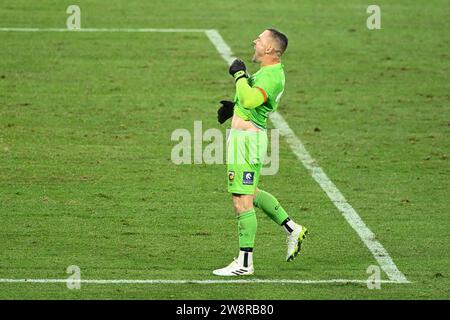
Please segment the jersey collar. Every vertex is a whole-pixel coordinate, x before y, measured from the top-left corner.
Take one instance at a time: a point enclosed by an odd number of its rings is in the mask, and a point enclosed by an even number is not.
[[[265,69],[274,68],[278,68],[276,67],[281,68],[279,67],[283,68],[285,66],[280,62],[275,64],[274,64],[261,67],[260,69]]]

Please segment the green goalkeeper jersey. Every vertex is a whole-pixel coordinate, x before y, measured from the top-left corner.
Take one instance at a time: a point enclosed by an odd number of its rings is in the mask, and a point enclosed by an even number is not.
[[[284,91],[285,81],[285,77],[282,63],[278,63],[276,64],[262,67],[254,74],[247,79],[248,83],[250,87],[257,88],[263,93],[265,102],[259,106],[249,109],[245,108],[240,104],[239,99],[236,94],[235,101],[234,113],[244,120],[248,120],[261,129],[266,129],[267,125],[267,118],[270,112],[276,111],[278,106],[279,101]]]

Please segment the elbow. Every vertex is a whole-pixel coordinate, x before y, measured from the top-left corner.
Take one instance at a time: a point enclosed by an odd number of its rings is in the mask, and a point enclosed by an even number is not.
[[[256,105],[255,105],[254,101],[253,101],[250,99],[243,99],[241,100],[241,104],[244,108],[248,109],[252,109],[258,106]]]
[[[242,106],[247,109],[251,108],[251,106],[249,102],[248,103],[248,99],[244,99],[246,100],[242,100],[241,103]]]

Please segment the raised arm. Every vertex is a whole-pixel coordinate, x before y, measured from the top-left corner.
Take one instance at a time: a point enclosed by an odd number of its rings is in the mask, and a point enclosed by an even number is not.
[[[240,78],[236,83],[236,90],[239,100],[244,108],[251,109],[259,106],[266,102],[267,96],[263,89],[256,87],[250,87],[248,84],[246,79]]]
[[[243,60],[235,59],[229,69],[229,73],[234,77],[236,85],[236,92],[239,100],[241,104],[244,108],[251,109],[259,106],[266,102],[267,96],[264,90],[260,88],[256,87],[252,87],[248,84],[247,79],[247,74],[245,65]]]

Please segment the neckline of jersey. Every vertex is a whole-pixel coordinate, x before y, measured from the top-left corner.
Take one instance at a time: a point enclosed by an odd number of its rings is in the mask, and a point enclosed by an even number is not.
[[[280,62],[275,64],[274,64],[261,67],[260,69],[265,69],[279,67],[284,67],[284,65]]]

